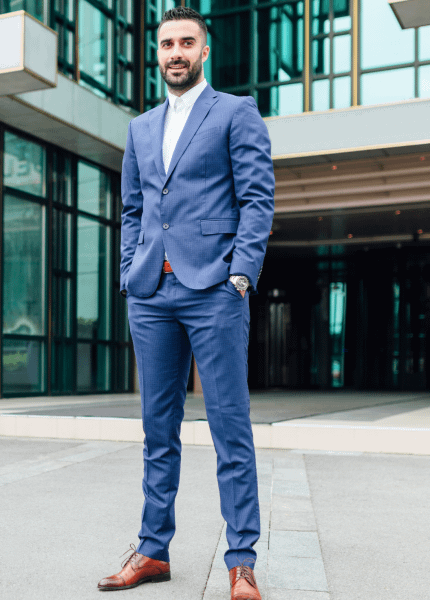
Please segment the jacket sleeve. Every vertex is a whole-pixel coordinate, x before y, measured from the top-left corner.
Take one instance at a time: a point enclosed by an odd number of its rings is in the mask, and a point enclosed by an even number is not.
[[[141,227],[141,219],[143,208],[143,196],[141,187],[139,170],[136,158],[130,121],[128,129],[127,141],[122,166],[121,191],[123,207],[122,214],[121,241],[120,284],[120,289],[124,290],[126,287],[128,271],[131,265],[136,248]]]
[[[272,223],[274,211],[274,189],[275,183],[271,153],[271,145],[267,128],[258,110],[255,100],[247,96],[239,105],[233,117],[230,130],[229,147],[233,174],[235,193],[240,209],[240,217],[230,269],[230,273],[242,273],[246,275],[255,291],[262,267]]]

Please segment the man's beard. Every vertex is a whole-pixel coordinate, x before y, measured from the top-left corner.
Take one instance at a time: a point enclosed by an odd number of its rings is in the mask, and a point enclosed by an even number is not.
[[[172,61],[163,68],[159,63],[159,67],[161,75],[164,80],[170,88],[178,90],[185,90],[191,88],[199,78],[202,71],[202,58],[201,55],[190,70],[190,65],[189,61],[182,60]],[[179,76],[174,75],[168,71],[169,67],[174,65],[184,65],[188,70],[183,74]]]

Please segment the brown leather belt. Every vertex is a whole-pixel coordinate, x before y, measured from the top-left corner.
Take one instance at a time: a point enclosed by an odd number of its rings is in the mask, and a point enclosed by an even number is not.
[[[169,261],[165,260],[163,264],[163,272],[166,273],[173,273],[173,270],[171,266]]]

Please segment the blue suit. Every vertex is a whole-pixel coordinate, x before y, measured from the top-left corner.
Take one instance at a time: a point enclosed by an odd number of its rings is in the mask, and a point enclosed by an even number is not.
[[[249,413],[249,394],[247,386],[247,351],[249,327],[248,293],[244,299],[228,279],[230,273],[247,275],[254,291],[263,262],[273,216],[274,179],[268,132],[253,99],[216,92],[208,85],[197,99],[177,144],[167,174],[164,169],[162,153],[164,121],[169,101],[130,122],[123,164],[122,191],[121,288],[127,291],[130,326],[137,360],[142,401],[142,417],[145,434],[143,491],[145,496],[138,552],[159,560],[168,560],[168,547],[175,530],[174,502],[179,483],[181,444],[179,439],[192,351],[195,357],[202,383],[208,420],[217,455],[217,471],[222,513],[226,521],[229,548],[224,558],[229,569],[248,558],[255,558],[253,547],[259,536],[259,513],[255,457]],[[166,251],[174,274],[161,274]]]

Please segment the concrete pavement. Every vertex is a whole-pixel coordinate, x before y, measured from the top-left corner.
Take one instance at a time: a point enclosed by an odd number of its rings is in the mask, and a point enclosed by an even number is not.
[[[262,537],[258,544],[257,577],[264,600],[428,600],[430,581],[428,566],[430,531],[427,506],[430,481],[430,457],[363,453],[273,449],[257,451],[262,520]],[[63,600],[101,598],[96,588],[98,580],[119,570],[120,556],[137,538],[141,505],[142,447],[139,443],[0,437],[0,497],[1,517],[0,540],[0,592],[2,600],[22,598],[53,600],[60,596]],[[145,585],[121,593],[121,597],[163,600],[228,600],[229,594],[228,577],[222,559],[225,543],[224,523],[220,515],[214,450],[210,447],[185,446],[181,482],[177,503],[177,533],[171,544],[172,581]]]

